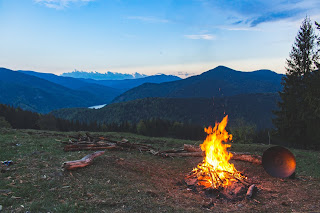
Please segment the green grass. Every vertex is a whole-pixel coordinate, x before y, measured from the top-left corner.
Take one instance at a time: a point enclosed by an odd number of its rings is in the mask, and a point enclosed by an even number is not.
[[[108,151],[103,155],[95,159],[93,164],[87,167],[70,172],[61,170],[62,162],[80,159],[92,151],[64,152],[63,146],[58,140],[66,141],[69,135],[74,135],[78,133],[66,133],[47,131],[0,129],[0,161],[13,160],[14,164],[8,167],[1,165],[0,203],[3,207],[4,212],[129,212],[203,212],[202,204],[191,196],[179,183],[184,177],[196,164],[195,160],[191,158],[162,158],[134,150],[128,151]],[[102,135],[115,140],[125,138],[132,142],[149,144],[161,150],[180,148],[186,143],[191,144],[198,144],[202,141],[193,141],[164,138],[153,138],[126,133],[92,133],[92,135]],[[319,151],[292,150],[297,160],[297,174],[316,178],[320,178]],[[232,151],[261,154],[270,146],[255,144],[236,144],[232,144]]]
[[[22,212],[28,211],[35,212],[96,212],[102,209],[109,211],[147,211],[152,209],[156,212],[160,209],[169,211],[174,208],[160,203],[154,204],[153,197],[148,195],[157,189],[144,186],[151,185],[150,180],[151,171],[139,176],[144,168],[137,167],[136,164],[128,167],[127,164],[124,171],[119,169],[119,164],[121,168],[121,161],[128,163],[132,160],[139,161],[146,161],[154,160],[155,157],[151,155],[134,151],[129,153],[121,151],[111,151],[107,153],[102,157],[95,159],[95,163],[89,167],[71,172],[66,171],[62,171],[61,166],[64,161],[80,159],[91,151],[71,152],[63,152],[63,147],[57,140],[67,140],[67,135],[76,135],[76,133],[63,133],[28,130],[1,130],[0,141],[1,151],[0,160],[13,160],[14,165],[8,167],[10,170],[1,172],[1,177],[0,190],[8,190],[11,192],[0,194],[2,206],[9,211]],[[180,147],[185,141],[180,141],[172,139],[167,140],[162,138],[149,138],[130,134],[110,133],[105,133],[104,136],[108,136],[113,139],[120,139],[124,138],[128,139],[132,142],[151,144],[158,148]],[[150,205],[145,205],[146,201]],[[92,133],[97,134],[101,135],[101,133]],[[160,158],[156,160],[164,160]],[[141,178],[143,183],[141,186]]]

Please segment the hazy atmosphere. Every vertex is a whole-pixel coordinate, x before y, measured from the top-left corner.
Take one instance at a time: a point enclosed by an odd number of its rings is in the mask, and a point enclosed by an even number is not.
[[[0,0],[0,66],[15,70],[30,70],[58,74],[65,72],[70,72],[76,69],[85,71],[133,73],[137,72],[149,75],[158,73],[173,74],[184,78],[190,75],[199,74],[218,65],[224,65],[237,70],[250,71],[261,69],[269,69],[279,73],[285,73],[285,60],[288,56],[295,37],[302,20],[307,16],[312,20],[320,20],[320,2],[316,0],[294,0],[290,1],[266,0],[242,1],[218,0],[219,1],[201,0],[175,1],[171,0],[156,1],[139,0]]]

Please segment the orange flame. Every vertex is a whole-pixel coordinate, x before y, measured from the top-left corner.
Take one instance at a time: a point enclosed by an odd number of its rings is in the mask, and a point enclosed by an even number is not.
[[[205,131],[208,135],[204,142],[200,145],[201,149],[205,152],[205,156],[203,162],[198,165],[197,167],[192,170],[193,175],[197,176],[199,184],[204,186],[207,188],[211,187],[215,188],[224,187],[230,185],[232,181],[238,181],[247,178],[235,169],[234,164],[228,162],[233,155],[226,150],[232,145],[225,143],[232,140],[232,135],[228,133],[225,129],[226,125],[227,125],[228,115],[223,118],[222,123],[216,123],[214,128],[211,127],[205,128]]]

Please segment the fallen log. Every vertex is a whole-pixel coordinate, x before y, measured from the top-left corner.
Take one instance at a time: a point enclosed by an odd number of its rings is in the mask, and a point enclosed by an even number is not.
[[[161,151],[158,153],[180,153],[186,151],[183,149],[170,149],[172,150],[167,150]]]
[[[111,144],[105,144],[101,145],[97,144],[73,144],[71,145],[65,145],[64,150],[65,151],[73,151],[90,150],[99,150],[110,149],[114,149],[119,148],[115,145]]]
[[[183,153],[159,153],[163,156],[168,157],[202,157],[204,153],[202,152],[185,152]]]
[[[244,161],[256,164],[262,164],[261,156],[245,154],[238,153],[232,152],[233,156],[232,154],[231,160],[237,160]],[[169,157],[200,157],[204,156],[204,152],[184,152],[182,153],[161,153],[162,156]]]
[[[253,155],[240,153],[231,152],[232,154],[232,155],[231,159],[233,160],[237,160],[250,162],[252,163],[261,165],[262,163],[262,157],[257,155]]]
[[[68,161],[63,163],[62,167],[67,170],[73,170],[79,168],[81,168],[89,165],[93,163],[93,159],[104,154],[106,152],[104,151],[100,151],[87,155],[81,159],[79,160],[72,161]]]
[[[103,137],[99,137],[99,141],[97,141],[94,137],[92,140],[97,142],[84,141],[80,141],[75,143],[66,143],[68,144],[64,146],[64,151],[70,151],[91,150],[95,150],[114,149],[118,148],[121,149],[123,148],[128,149],[137,149],[141,151],[147,151],[154,148],[151,146],[146,144],[134,143],[130,143],[128,140],[124,139],[121,141],[117,141],[107,140]]]
[[[82,147],[68,148],[64,148],[64,151],[76,151],[91,150],[104,150],[108,149],[110,150],[119,149],[119,147],[115,146],[110,146],[102,147],[98,146],[100,147]]]
[[[86,139],[90,142],[94,142],[94,138],[91,136],[89,132],[84,133],[86,134]]]
[[[249,162],[257,164],[262,164],[262,157],[258,155],[253,155],[246,153],[229,152],[232,154],[231,160],[237,160]],[[203,154],[200,147],[195,146],[187,144],[184,144],[184,150],[187,151],[189,152],[187,153],[196,153],[192,155],[179,155],[182,154],[187,154],[185,153],[176,153],[176,156],[191,156],[198,157],[203,156]]]
[[[201,148],[198,146],[196,146],[188,144],[184,144],[184,150],[188,152],[202,152]]]

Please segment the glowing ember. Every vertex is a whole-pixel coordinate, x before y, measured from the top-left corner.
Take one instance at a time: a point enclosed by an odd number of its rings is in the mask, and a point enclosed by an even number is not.
[[[228,116],[225,116],[221,122],[222,123],[216,123],[214,128],[210,127],[205,129],[208,135],[204,142],[200,145],[201,149],[205,152],[205,156],[203,162],[193,169],[190,176],[198,178],[198,184],[203,186],[206,188],[212,187],[217,189],[221,187],[225,187],[229,185],[234,181],[241,181],[247,178],[236,170],[233,164],[228,162],[233,155],[227,151],[227,147],[228,149],[232,145],[225,143],[232,140],[232,135],[228,133],[225,129],[227,124]]]

